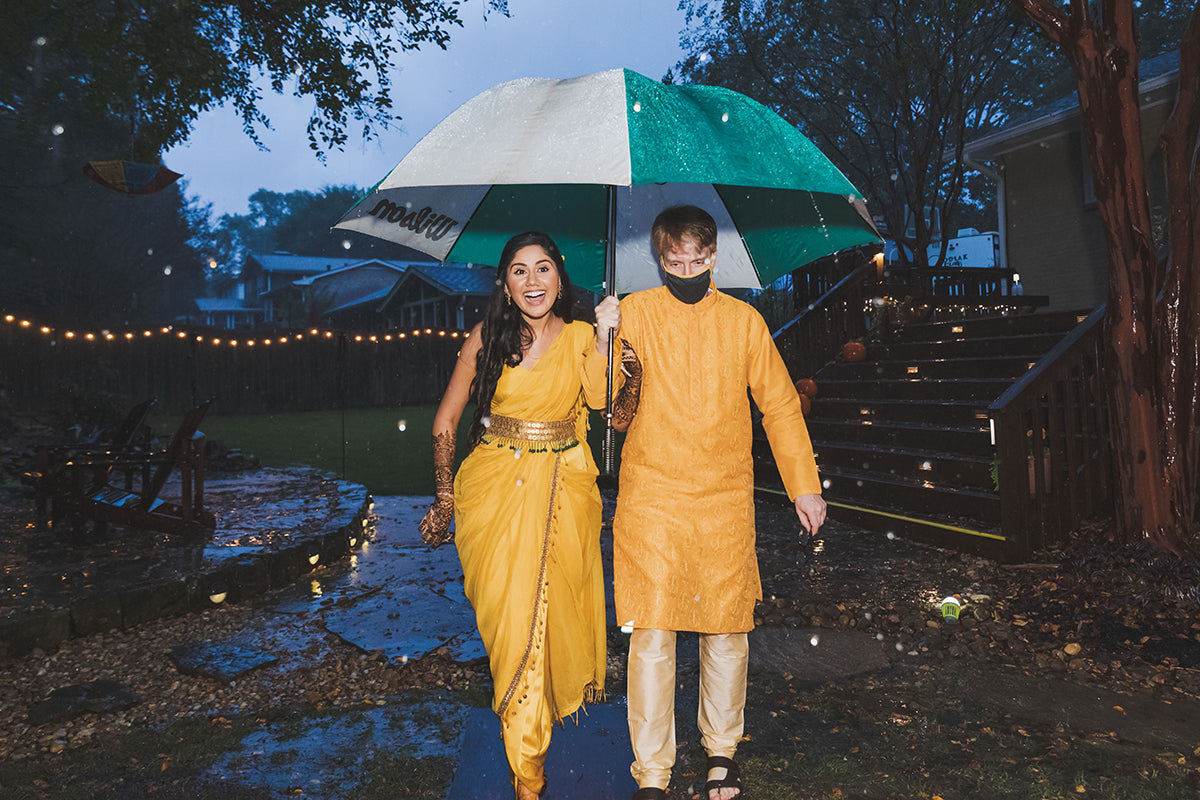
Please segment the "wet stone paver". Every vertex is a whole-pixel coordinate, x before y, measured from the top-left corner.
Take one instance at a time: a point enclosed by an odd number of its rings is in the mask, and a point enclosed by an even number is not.
[[[444,693],[434,696],[398,697],[395,702],[373,709],[358,709],[324,717],[307,717],[278,721],[243,739],[238,750],[223,755],[203,773],[203,781],[215,784],[229,784],[256,789],[263,800],[300,797],[318,800],[342,800],[357,796],[374,769],[376,760],[405,756],[411,758],[457,758],[469,710],[454,696]]]
[[[403,662],[442,648],[457,662],[473,661],[486,655],[476,629],[474,613],[463,592],[461,567],[453,545],[432,549],[421,543],[417,525],[432,498],[414,497],[376,497],[374,536],[318,585],[310,585],[307,597],[284,597],[270,610],[293,613],[306,611],[317,614],[324,628],[365,651],[382,653],[390,660]]]
[[[181,673],[211,678],[224,683],[236,680],[250,671],[276,663],[277,657],[250,646],[233,642],[197,642],[172,648],[169,652],[170,659]]]

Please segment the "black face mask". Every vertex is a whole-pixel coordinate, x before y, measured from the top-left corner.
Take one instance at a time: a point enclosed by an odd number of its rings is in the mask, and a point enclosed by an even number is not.
[[[689,277],[681,277],[663,269],[666,286],[673,296],[681,302],[691,305],[697,303],[704,298],[707,293],[711,280],[711,269],[707,269],[702,272]]]

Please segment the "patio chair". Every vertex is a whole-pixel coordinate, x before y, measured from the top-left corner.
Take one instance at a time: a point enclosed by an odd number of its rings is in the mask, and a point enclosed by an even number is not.
[[[34,489],[36,510],[39,524],[45,523],[49,506],[51,518],[55,517],[62,502],[57,496],[62,486],[59,479],[66,466],[78,462],[94,462],[90,486],[97,489],[108,481],[116,464],[114,455],[129,452],[158,400],[153,397],[132,407],[106,443],[41,446],[36,450],[33,469],[22,474],[21,482]]]
[[[157,451],[136,450],[112,451],[102,458],[76,463],[65,477],[64,511],[103,523],[112,522],[134,528],[170,533],[201,528],[215,528],[215,518],[204,506],[204,452],[205,438],[199,426],[210,405],[209,399],[185,413],[166,450]],[[181,499],[177,502],[165,501],[159,496],[172,473],[178,469],[181,480]],[[102,472],[108,477],[99,484],[87,482],[87,478]],[[114,482],[114,477],[125,478]]]

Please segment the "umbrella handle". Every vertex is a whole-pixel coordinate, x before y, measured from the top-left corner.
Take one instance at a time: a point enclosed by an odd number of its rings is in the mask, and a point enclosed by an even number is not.
[[[610,329],[607,348],[607,372],[605,417],[606,425],[603,443],[603,476],[613,477],[615,456],[615,431],[612,424],[613,414],[614,348],[616,333]],[[605,253],[605,295],[616,296],[615,254],[617,201],[615,185],[607,185],[606,190],[608,210],[607,227],[607,239]]]
[[[603,443],[603,475],[610,476],[614,475],[615,432],[613,425],[613,396],[614,354],[615,332],[610,329],[607,347],[607,369],[606,392],[605,419],[606,424]]]

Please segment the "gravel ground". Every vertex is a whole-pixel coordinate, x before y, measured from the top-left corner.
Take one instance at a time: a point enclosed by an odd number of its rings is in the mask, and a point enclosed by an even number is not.
[[[930,660],[958,658],[1016,666],[1031,674],[1051,674],[1064,680],[1166,699],[1181,695],[1200,698],[1199,568],[1197,562],[1165,559],[1140,547],[1108,545],[1097,531],[1082,531],[1066,549],[1046,554],[1040,563],[1015,567],[883,537],[830,522],[816,543],[804,543],[781,508],[759,505],[760,555],[766,599],[757,612],[761,625],[838,628],[870,632],[898,643],[898,655]],[[85,745],[98,737],[190,717],[212,719],[248,714],[266,717],[296,707],[341,708],[379,703],[405,689],[436,687],[475,692],[478,702],[486,703],[491,684],[484,664],[457,664],[438,653],[404,663],[389,663],[379,654],[367,654],[324,631],[311,614],[279,614],[261,606],[270,596],[254,604],[231,606],[147,624],[136,629],[70,640],[56,654],[35,653],[0,665],[0,760],[19,759]],[[201,641],[238,641],[280,656],[279,663],[257,670],[230,684],[180,674],[166,655],[173,646]],[[56,688],[108,678],[128,685],[144,699],[127,710],[36,726],[27,721],[32,705]],[[934,606],[938,597],[954,590],[968,600],[959,625],[943,626]],[[622,636],[610,636],[609,692],[623,687]]]

